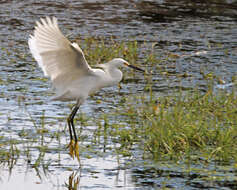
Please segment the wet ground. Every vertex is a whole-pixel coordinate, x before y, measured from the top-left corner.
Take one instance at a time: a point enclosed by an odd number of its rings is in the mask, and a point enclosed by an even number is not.
[[[115,144],[103,137],[99,143],[93,144],[94,134],[98,127],[93,121],[100,117],[101,113],[107,113],[115,109],[123,109],[123,105],[117,104],[125,97],[140,93],[146,84],[142,74],[131,75],[127,76],[119,94],[116,87],[106,89],[87,101],[82,107],[81,111],[88,120],[86,126],[80,128],[82,138],[81,145],[83,150],[81,157],[82,168],[79,169],[77,161],[71,159],[65,148],[69,139],[66,128],[66,117],[69,112],[68,103],[54,102],[47,101],[54,94],[50,88],[50,82],[44,79],[42,72],[30,55],[27,43],[28,36],[32,32],[35,21],[44,16],[57,16],[61,30],[72,40],[92,36],[102,36],[110,42],[111,37],[118,41],[125,41],[136,40],[143,45],[146,41],[146,46],[141,45],[138,64],[154,73],[152,77],[152,88],[156,97],[174,93],[179,89],[198,89],[205,91],[208,85],[206,78],[214,78],[214,88],[224,90],[232,90],[237,72],[237,3],[233,1],[168,1],[123,1],[32,1],[11,1],[6,0],[0,2],[0,125],[0,145],[11,141],[7,151],[25,150],[24,156],[14,156],[15,159],[5,162],[1,162],[1,182],[0,187],[4,189],[67,189],[70,180],[77,184],[77,178],[81,189],[156,189],[164,187],[178,189],[197,189],[201,188],[220,189],[232,189],[236,188],[231,182],[236,181],[236,174],[232,168],[218,166],[214,164],[212,168],[199,168],[203,166],[191,166],[196,172],[190,174],[190,168],[173,166],[168,163],[152,163],[152,161],[143,160],[139,152],[132,162],[113,151]],[[144,56],[152,50],[155,55],[160,57],[159,65],[145,61]],[[219,184],[213,184],[214,178],[223,176],[229,177],[230,185],[227,180]],[[200,179],[210,177],[214,177],[207,185]],[[180,80],[176,76],[185,76]],[[41,146],[46,148],[46,151],[42,151]],[[31,135],[31,141],[26,140]],[[103,102],[98,104],[98,99]]]

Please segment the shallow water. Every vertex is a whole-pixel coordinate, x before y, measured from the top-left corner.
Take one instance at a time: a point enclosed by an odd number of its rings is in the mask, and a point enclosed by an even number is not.
[[[176,166],[171,169],[167,169],[168,162],[154,168],[155,163],[146,165],[139,155],[132,164],[120,155],[113,151],[114,143],[108,138],[100,137],[100,142],[93,145],[94,133],[99,127],[92,122],[100,117],[101,113],[108,113],[116,109],[123,110],[123,105],[119,104],[122,99],[137,94],[142,94],[146,84],[142,74],[138,73],[132,76],[127,72],[119,94],[117,87],[108,88],[97,94],[83,105],[80,112],[84,114],[86,118],[94,118],[85,125],[80,127],[82,153],[81,158],[82,168],[78,171],[78,162],[71,159],[65,148],[69,140],[66,125],[66,117],[69,112],[68,103],[47,101],[53,94],[48,80],[44,80],[43,74],[29,53],[27,42],[28,36],[32,32],[35,21],[44,16],[56,16],[63,32],[72,40],[89,36],[103,36],[109,41],[111,36],[120,41],[138,40],[142,45],[145,40],[147,46],[140,45],[138,65],[153,71],[152,81],[152,88],[156,97],[174,93],[179,89],[199,89],[205,91],[209,82],[203,76],[210,74],[214,76],[214,87],[223,90],[231,90],[236,86],[232,82],[237,73],[237,4],[232,1],[213,1],[209,4],[201,3],[189,3],[192,1],[130,1],[90,1],[11,1],[5,0],[0,3],[0,103],[0,145],[12,140],[18,141],[15,146],[19,149],[29,149],[29,158],[25,154],[8,163],[2,162],[0,187],[4,189],[41,189],[67,189],[65,183],[68,183],[69,177],[73,172],[79,179],[80,189],[155,189],[163,187],[179,189],[198,189],[202,187],[234,189],[229,184],[205,184],[199,177],[199,172],[194,173],[197,177],[192,178],[189,172]],[[163,60],[158,64],[144,63],[144,57],[153,45],[153,52]],[[233,182],[232,169],[228,168],[224,172],[220,169],[216,176],[225,174]],[[38,147],[43,145],[49,148],[47,152],[41,151]],[[47,132],[40,133],[42,121]],[[37,174],[37,159],[41,163]],[[188,77],[177,77],[186,73]],[[56,137],[59,133],[60,142]],[[12,172],[8,169],[13,165]],[[203,168],[202,175],[206,175]],[[29,136],[32,141],[28,143]],[[214,174],[214,169],[210,169]]]

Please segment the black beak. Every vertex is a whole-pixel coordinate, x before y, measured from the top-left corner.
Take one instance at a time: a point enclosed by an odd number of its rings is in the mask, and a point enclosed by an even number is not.
[[[145,73],[145,70],[144,70],[133,65],[128,64],[127,66],[131,68],[142,72]]]

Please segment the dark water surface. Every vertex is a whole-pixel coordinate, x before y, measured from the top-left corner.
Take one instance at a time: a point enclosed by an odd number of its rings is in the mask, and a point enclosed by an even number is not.
[[[9,163],[2,163],[0,182],[0,189],[67,189],[66,184],[73,173],[80,178],[79,184],[81,189],[158,189],[162,187],[178,189],[197,189],[201,188],[220,189],[235,189],[230,185],[223,183],[218,185],[204,184],[195,177],[200,172],[203,177],[215,171],[219,175],[229,175],[230,181],[236,180],[236,175],[230,172],[232,168],[209,168],[201,170],[198,166],[193,167],[197,170],[196,175],[191,175],[187,168],[173,168],[167,163],[154,166],[143,162],[125,167],[127,161],[119,155],[104,150],[103,144],[88,152],[84,150],[81,160],[83,167],[79,171],[77,160],[73,161],[67,153],[65,147],[68,142],[68,136],[64,132],[66,128],[66,117],[69,112],[68,103],[54,102],[47,101],[52,95],[49,81],[44,79],[42,72],[30,55],[27,43],[28,37],[33,30],[35,21],[41,17],[50,16],[56,16],[63,33],[73,40],[79,36],[83,38],[90,36],[102,36],[109,41],[111,36],[120,41],[136,40],[142,44],[145,40],[147,45],[139,50],[139,64],[143,67],[154,72],[152,87],[156,97],[174,93],[179,89],[198,89],[206,91],[208,83],[204,76],[214,76],[214,88],[224,90],[231,90],[236,87],[233,82],[237,73],[237,2],[233,0],[219,1],[190,1],[186,0],[178,1],[169,0],[145,1],[134,0],[129,2],[124,0],[101,1],[69,0],[39,1],[1,0],[0,5],[0,135],[0,144],[10,141],[25,141],[17,144],[17,148],[34,147],[30,158],[21,157],[9,168]],[[116,87],[107,89],[90,99],[82,106],[81,113],[94,118],[100,117],[100,111],[109,112],[115,109],[122,109],[122,106],[117,104],[123,97],[132,94],[142,93],[145,83],[141,74],[136,74],[134,80],[126,80],[128,84],[122,84],[123,88],[119,94]],[[80,133],[88,138],[82,143],[84,147],[89,146],[93,138],[93,132],[97,129],[97,125],[92,122]],[[144,63],[147,47],[152,47],[155,55],[160,56],[159,71],[156,64]],[[37,126],[42,124],[43,118],[48,132],[42,135],[43,140],[38,139],[36,132]],[[52,148],[42,156],[36,147],[43,143]],[[23,138],[23,131],[36,138],[28,145],[27,139]],[[37,170],[36,164],[40,157],[44,158],[44,164]],[[63,134],[60,141],[55,138],[51,138],[50,134]],[[188,77],[176,78],[185,74]],[[170,73],[164,76],[160,73]],[[176,56],[173,60],[170,55]],[[97,105],[98,100],[103,102]],[[115,91],[116,95],[111,91]]]

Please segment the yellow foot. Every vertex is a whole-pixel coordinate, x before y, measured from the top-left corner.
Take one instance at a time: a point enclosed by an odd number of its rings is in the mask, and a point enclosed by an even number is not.
[[[68,145],[69,150],[69,154],[74,160],[74,144],[75,144],[74,140],[73,141],[72,139]]]
[[[79,152],[79,147],[78,142],[76,142],[73,140],[71,140],[68,146],[69,150],[69,155],[74,159],[75,156],[78,160],[80,163]]]
[[[80,162],[79,153],[79,146],[78,141],[77,141],[74,146],[74,154],[78,161]]]

